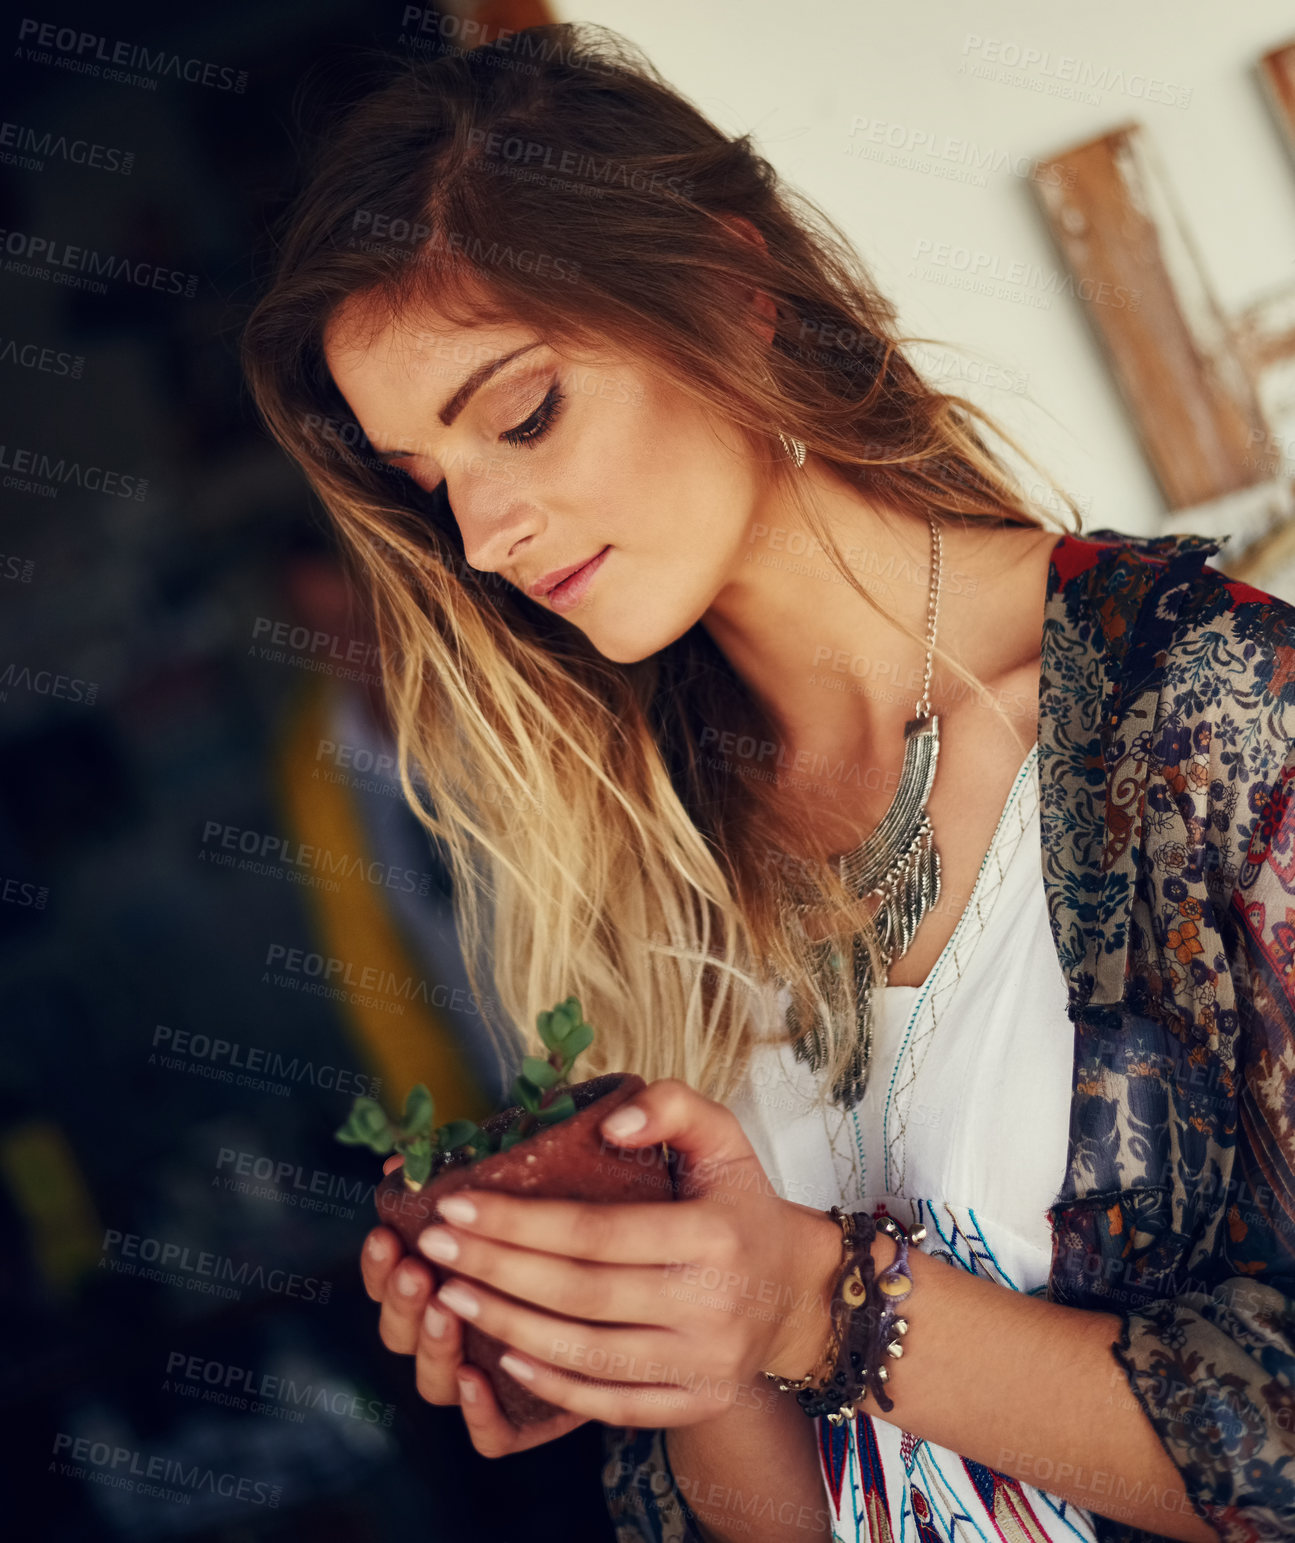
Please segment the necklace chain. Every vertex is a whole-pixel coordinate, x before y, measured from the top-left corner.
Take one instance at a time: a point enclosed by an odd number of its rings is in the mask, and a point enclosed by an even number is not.
[[[939,719],[931,712],[930,691],[941,582],[942,545],[938,523],[928,514],[932,537],[931,583],[928,604],[927,650],[922,694],[905,729],[905,751],[899,785],[885,816],[854,850],[835,859],[842,880],[860,900],[879,893],[882,898],[873,918],[887,967],[906,952],[922,919],[940,897],[940,863],[926,806],[934,780],[939,750]],[[871,959],[858,934],[848,944],[856,1007],[856,1038],[851,1060],[833,1088],[834,1100],[843,1107],[853,1107],[863,1096],[871,1054],[873,1021]],[[815,908],[816,900],[794,891],[788,917],[797,927],[812,961],[814,974],[825,998],[832,1000],[833,976],[842,966],[841,952],[827,943],[812,944],[804,935],[801,914]],[[826,1045],[820,1023],[803,1030],[794,1002],[786,1013],[796,1056],[818,1071],[826,1063]]]

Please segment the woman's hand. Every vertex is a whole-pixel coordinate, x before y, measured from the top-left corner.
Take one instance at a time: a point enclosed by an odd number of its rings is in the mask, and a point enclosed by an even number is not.
[[[381,1304],[378,1335],[389,1351],[415,1356],[415,1384],[420,1395],[430,1403],[441,1405],[461,1404],[472,1443],[483,1456],[496,1457],[522,1451],[560,1437],[584,1422],[586,1417],[564,1413],[520,1430],[502,1414],[488,1378],[475,1367],[463,1366],[460,1321],[452,1314],[428,1305],[437,1282],[435,1271],[420,1258],[404,1255],[401,1239],[393,1230],[378,1226],[367,1235],[361,1256],[361,1272],[369,1298]],[[390,1172],[404,1161],[397,1155],[384,1162],[384,1173]]]
[[[840,1228],[823,1213],[778,1197],[734,1114],[676,1078],[653,1083],[608,1119],[602,1133],[610,1145],[630,1148],[665,1142],[675,1151],[679,1199],[670,1204],[572,1202],[464,1189],[440,1203],[450,1224],[426,1228],[418,1247],[473,1281],[450,1280],[433,1301],[515,1348],[500,1364],[537,1394],[574,1416],[634,1427],[665,1427],[716,1419],[736,1404],[762,1407],[776,1393],[761,1371],[797,1378],[812,1369],[828,1338],[829,1291],[842,1257]],[[637,1109],[647,1118],[632,1134],[613,1127],[617,1117]]]

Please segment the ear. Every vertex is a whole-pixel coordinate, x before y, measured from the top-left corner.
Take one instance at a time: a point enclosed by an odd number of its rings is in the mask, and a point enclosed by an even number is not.
[[[770,343],[774,334],[777,312],[776,305],[771,296],[760,290],[756,289],[747,292],[753,309],[760,320],[753,318],[753,323],[766,343]],[[725,215],[720,217],[725,225],[743,240],[762,248],[766,246],[765,238],[752,221],[742,215]]]

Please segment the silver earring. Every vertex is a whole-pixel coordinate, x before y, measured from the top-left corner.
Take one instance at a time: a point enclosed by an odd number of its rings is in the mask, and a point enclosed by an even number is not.
[[[803,467],[806,459],[806,447],[804,442],[794,437],[790,437],[779,430],[779,436],[785,451],[790,458],[794,460],[797,468]]]

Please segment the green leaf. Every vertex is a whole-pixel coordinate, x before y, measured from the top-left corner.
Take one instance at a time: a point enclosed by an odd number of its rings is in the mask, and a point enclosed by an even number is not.
[[[582,1017],[577,997],[571,996],[558,1006],[554,1013],[555,1021],[554,1026],[559,1039],[564,1041],[581,1021]]]
[[[499,1149],[505,1152],[524,1138],[524,1133],[519,1130],[516,1125],[503,1132]]]
[[[519,1075],[514,1081],[514,1094],[518,1101],[526,1109],[532,1112],[538,1111],[541,1092],[525,1076]]]
[[[430,1141],[411,1153],[406,1153],[403,1171],[414,1184],[425,1184],[430,1176],[433,1156]]]
[[[336,1139],[344,1144],[367,1145],[381,1156],[392,1150],[395,1144],[395,1131],[382,1108],[375,1100],[365,1097],[357,1097],[346,1121],[334,1134]]]
[[[412,1087],[407,1097],[401,1125],[407,1135],[430,1134],[433,1127],[434,1107],[432,1098],[426,1084],[419,1083]]]
[[[532,1056],[525,1056],[522,1063],[522,1073],[536,1087],[543,1090],[553,1086],[559,1080],[561,1073],[547,1060]]]
[[[543,1043],[550,1049],[556,1048],[582,1018],[578,998],[570,996],[550,1010],[540,1013],[537,1018],[537,1027]]]
[[[573,1099],[569,1093],[562,1095],[551,1104],[537,1110],[536,1117],[545,1124],[551,1124],[568,1117],[576,1112],[576,1107]]]
[[[573,1028],[561,1045],[569,1068],[578,1055],[588,1048],[594,1038],[594,1029],[589,1025],[583,1022]]]
[[[478,1144],[482,1133],[472,1121],[457,1120],[439,1128],[440,1142],[443,1151],[452,1151],[470,1142]]]

